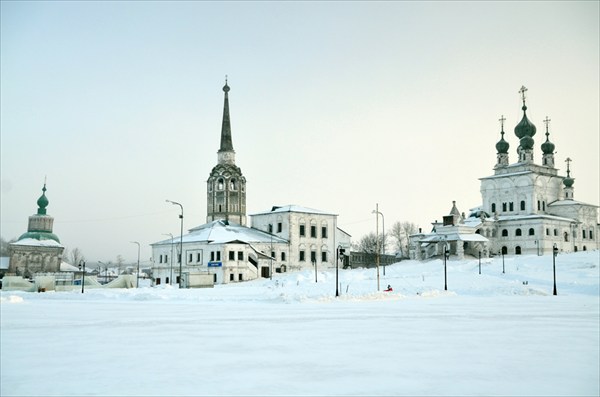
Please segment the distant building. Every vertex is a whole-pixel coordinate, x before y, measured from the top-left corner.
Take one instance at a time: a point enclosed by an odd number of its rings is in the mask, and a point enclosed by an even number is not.
[[[555,163],[555,146],[549,139],[549,118],[544,119],[546,140],[541,144],[542,164],[534,163],[534,136],[537,130],[526,114],[527,107],[525,99],[526,87],[521,87],[523,117],[514,130],[519,143],[517,150],[518,162],[509,164],[509,144],[504,138],[504,116],[501,120],[501,139],[496,143],[497,158],[493,175],[481,178],[482,205],[472,209],[468,218],[456,214],[454,204],[450,216],[444,218],[443,226],[435,226],[431,233],[411,235],[411,258],[424,259],[441,254],[443,245],[460,257],[466,254],[477,255],[480,250],[483,256],[500,253],[517,255],[524,254],[534,254],[541,255],[551,253],[555,245],[562,252],[574,252],[580,250],[597,250],[599,246],[598,206],[574,200],[574,180],[571,176],[570,157],[565,160],[567,164],[566,176],[559,175]],[[450,233],[449,227],[456,229],[456,233]]]
[[[299,270],[314,267],[335,267],[338,247],[350,248],[350,235],[337,228],[337,214],[292,205],[272,207],[272,210],[251,215],[252,227],[247,227],[246,202],[246,180],[240,169],[235,163],[235,153],[232,142],[228,94],[230,90],[226,80],[224,90],[224,105],[220,147],[217,165],[212,169],[207,182],[207,223],[190,229],[187,234],[151,244],[153,265],[152,272],[154,285],[181,283],[185,286],[196,275],[211,275],[212,281],[217,284],[245,281],[263,277],[270,277],[273,273]]]
[[[29,217],[28,227],[28,231],[19,237],[17,241],[9,244],[9,268],[7,274],[12,274],[26,278],[31,278],[36,273],[46,273],[59,272],[61,268],[62,256],[64,248],[60,243],[59,238],[53,232],[53,226],[54,218],[46,213],[46,208],[49,202],[46,196],[46,184],[43,185],[42,194],[37,201],[38,208],[37,213]]]

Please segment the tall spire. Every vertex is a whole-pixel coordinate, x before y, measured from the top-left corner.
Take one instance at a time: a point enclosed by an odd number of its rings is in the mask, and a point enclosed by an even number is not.
[[[227,83],[227,75],[224,88],[223,86],[224,96],[224,104],[223,115],[221,136],[220,151],[233,151],[232,139],[231,134],[231,127],[229,110],[228,93],[231,90]]]

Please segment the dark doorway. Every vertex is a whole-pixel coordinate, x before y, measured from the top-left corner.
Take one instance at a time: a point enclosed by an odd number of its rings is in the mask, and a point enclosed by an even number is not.
[[[269,272],[269,268],[267,267],[262,267],[261,270],[261,277],[264,278],[269,278],[270,274]]]

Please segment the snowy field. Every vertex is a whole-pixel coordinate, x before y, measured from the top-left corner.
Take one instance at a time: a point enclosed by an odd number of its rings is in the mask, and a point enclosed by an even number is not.
[[[444,291],[443,263],[439,260],[424,262],[406,261],[381,269],[381,292],[377,292],[376,269],[339,270],[341,297],[335,298],[335,271],[319,271],[317,284],[314,272],[283,274],[266,279],[206,289],[182,290],[172,287],[78,291],[37,293],[1,292],[1,396],[64,396],[95,395],[136,396],[223,395],[389,395],[431,396],[435,395],[598,396],[600,363],[599,251],[559,255],[556,259],[557,296],[553,296],[552,256],[505,256],[505,274],[502,274],[502,257],[482,261],[482,275],[478,274],[478,259],[450,260],[447,267],[448,291]],[[395,291],[382,292],[389,283]]]

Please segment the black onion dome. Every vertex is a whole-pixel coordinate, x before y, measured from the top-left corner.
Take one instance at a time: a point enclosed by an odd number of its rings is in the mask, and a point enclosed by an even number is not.
[[[520,140],[520,147],[524,150],[530,150],[533,148],[534,142],[533,138],[527,135],[524,135]]]
[[[523,117],[519,123],[514,130],[516,136],[520,139],[526,136],[533,137],[536,133],[536,128],[534,124],[528,119],[526,113],[527,108],[525,105],[522,107],[523,113]]]
[[[563,184],[568,188],[572,187],[572,186],[574,183],[574,178],[572,178],[569,176],[568,176],[563,179]]]
[[[545,154],[553,154],[555,149],[555,145],[551,142],[550,142],[548,137],[548,133],[546,134],[547,138],[546,140],[541,146],[542,152]]]
[[[497,153],[502,154],[507,154],[510,146],[509,144],[506,140],[505,141],[503,136],[504,134],[503,132],[502,135],[501,140],[496,143],[496,145]]]

